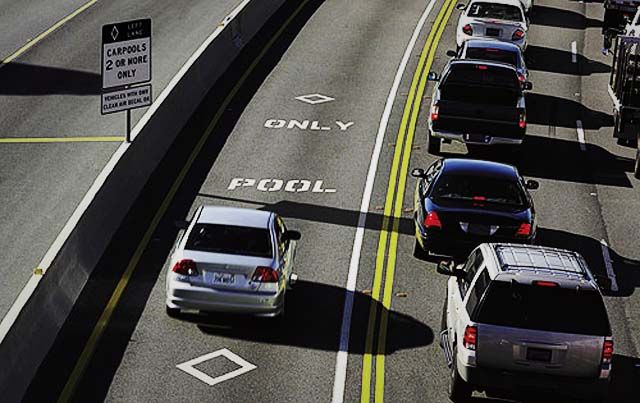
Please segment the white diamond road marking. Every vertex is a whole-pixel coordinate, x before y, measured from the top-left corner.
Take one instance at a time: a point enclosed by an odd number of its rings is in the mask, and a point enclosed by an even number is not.
[[[334,98],[320,94],[308,94],[310,95],[305,95],[296,97],[295,99],[312,105],[320,104],[332,101],[336,99]]]
[[[111,35],[114,41],[115,41],[118,36],[119,32],[116,27],[115,24],[112,30]]]
[[[213,386],[241,375],[257,368],[258,367],[250,363],[229,350],[226,348],[219,350],[185,362],[177,365],[177,368],[191,375],[212,387]],[[214,378],[195,368],[195,366],[202,363],[221,356],[229,360],[240,366],[240,368]]]

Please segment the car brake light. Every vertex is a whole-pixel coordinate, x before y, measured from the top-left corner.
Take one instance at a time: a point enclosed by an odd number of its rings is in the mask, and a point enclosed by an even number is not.
[[[522,84],[526,81],[526,77],[522,73],[518,73],[517,76],[520,83]]]
[[[525,237],[529,236],[531,233],[531,224],[527,223],[522,223],[516,232],[516,236],[520,236]]]
[[[479,70],[483,70],[483,71],[488,69],[489,68],[485,65],[476,65],[476,68]]]
[[[439,106],[435,105],[433,105],[430,116],[431,121],[434,122],[438,120],[439,114]]]
[[[462,29],[463,33],[470,36],[473,35],[473,30],[471,25],[470,24],[466,24]]]
[[[558,283],[550,281],[533,281],[532,284],[536,286],[545,287],[558,287],[559,285]]]
[[[523,111],[519,113],[519,122],[518,124],[521,129],[525,129],[527,124],[526,121],[526,115]]]
[[[512,40],[519,40],[523,38],[525,34],[523,30],[522,29],[518,29],[513,33],[512,38]]]
[[[425,216],[424,224],[426,228],[436,228],[441,229],[442,225],[440,220],[436,212],[434,211],[428,213],[426,217]]]
[[[473,195],[472,200],[477,201],[486,201],[486,197],[482,196],[474,196]]]
[[[614,345],[612,340],[605,340],[603,344],[602,359],[603,363],[608,363],[612,360],[614,352]]]
[[[190,276],[197,275],[197,268],[196,264],[193,260],[189,259],[182,259],[175,263],[172,269],[172,271],[178,274],[183,275]]]
[[[472,350],[476,350],[477,338],[477,327],[475,326],[466,326],[464,335],[463,340],[463,344],[465,348]]]
[[[256,268],[252,277],[252,281],[261,282],[265,283],[278,282],[279,278],[279,274],[276,270],[269,267],[260,266]]]

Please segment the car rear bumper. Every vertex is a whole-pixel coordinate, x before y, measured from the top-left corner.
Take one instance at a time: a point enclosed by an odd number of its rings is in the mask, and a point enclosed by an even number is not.
[[[579,378],[542,374],[519,372],[503,371],[498,369],[457,365],[460,377],[476,389],[497,393],[503,392],[510,393],[530,393],[555,394],[579,397],[602,397],[606,396],[609,384],[609,379],[589,378]]]
[[[515,138],[504,137],[498,136],[484,135],[484,141],[473,141],[465,140],[465,135],[461,133],[458,133],[443,131],[432,130],[432,135],[435,137],[456,141],[468,144],[489,145],[503,144],[512,145],[520,145],[523,141],[523,137]]]
[[[276,316],[282,312],[284,307],[284,290],[275,293],[228,291],[196,286],[183,282],[171,281],[167,283],[166,298],[166,304],[168,308],[190,309],[206,311],[246,314],[252,314],[262,316]]]

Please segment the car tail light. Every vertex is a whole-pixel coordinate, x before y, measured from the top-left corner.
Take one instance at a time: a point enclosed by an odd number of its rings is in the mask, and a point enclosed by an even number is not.
[[[477,327],[475,326],[466,326],[464,335],[463,340],[463,344],[465,348],[472,350],[476,350],[477,338]]]
[[[512,40],[516,41],[521,39],[525,36],[525,32],[521,29],[517,29],[513,34],[512,36]]]
[[[602,362],[605,363],[610,363],[613,357],[614,351],[614,344],[612,340],[605,340],[603,344],[602,358]]]
[[[442,225],[440,220],[436,212],[434,211],[428,213],[426,217],[425,216],[424,224],[426,228],[436,228],[441,229]]]
[[[256,268],[252,277],[252,281],[267,283],[278,282],[279,278],[279,274],[278,271],[269,267],[260,266]]]
[[[434,122],[438,120],[439,114],[439,106],[435,105],[433,105],[430,116],[431,121]]]
[[[516,236],[519,237],[526,237],[530,236],[531,232],[531,224],[529,223],[522,223],[519,227],[516,232]]]
[[[471,25],[469,24],[465,24],[467,25],[463,26],[462,30],[464,34],[471,36],[473,35],[473,30]]]
[[[488,68],[486,65],[476,65],[476,69],[485,71],[489,69]]]
[[[550,281],[533,281],[532,284],[536,286],[545,287],[558,287],[559,285],[558,283]]]
[[[518,79],[521,84],[525,83],[526,79],[525,75],[521,73],[517,73],[517,75]]]
[[[519,114],[519,122],[518,124],[521,129],[526,129],[527,122],[526,121],[526,115],[524,111],[521,111]]]
[[[196,264],[193,260],[189,259],[182,259],[175,263],[172,269],[172,271],[178,274],[183,275],[190,276],[197,275],[197,268]]]

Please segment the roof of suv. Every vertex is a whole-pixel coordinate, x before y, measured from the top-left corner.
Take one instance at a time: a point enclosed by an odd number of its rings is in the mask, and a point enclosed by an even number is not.
[[[597,288],[592,275],[583,257],[576,252],[567,250],[540,246],[516,244],[489,244],[497,261],[497,268],[496,277],[503,281],[517,280],[524,281],[547,280],[553,281],[562,287],[590,286]]]

